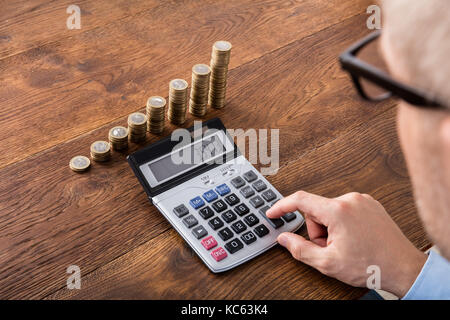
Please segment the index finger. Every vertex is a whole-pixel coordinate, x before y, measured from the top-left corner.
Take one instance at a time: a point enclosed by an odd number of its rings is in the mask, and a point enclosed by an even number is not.
[[[303,191],[299,191],[276,202],[266,213],[269,218],[278,218],[287,213],[298,210],[311,217],[318,222],[328,227],[330,217],[329,213],[334,210],[334,203],[332,199],[330,199]]]

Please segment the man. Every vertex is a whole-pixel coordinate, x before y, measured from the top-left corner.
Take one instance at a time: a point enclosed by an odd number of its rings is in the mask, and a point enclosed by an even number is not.
[[[434,108],[432,102],[427,108],[404,101],[399,102],[397,124],[399,137],[411,178],[418,211],[429,237],[438,248],[442,256],[432,251],[428,256],[415,248],[401,232],[380,203],[367,194],[352,193],[330,199],[300,191],[279,201],[266,214],[271,218],[276,218],[286,213],[297,209],[304,214],[310,241],[294,233],[283,233],[278,238],[278,242],[292,253],[293,257],[317,269],[324,274],[335,278],[353,286],[366,287],[368,275],[367,268],[372,265],[379,266],[381,273],[381,288],[405,299],[450,299],[450,200],[450,0],[388,0],[383,2],[383,15],[384,25],[380,40],[383,55],[393,80],[387,86],[385,79],[377,79],[379,86],[393,88],[396,81],[426,93],[425,101],[439,101],[440,108]],[[355,66],[350,73],[361,72]],[[401,98],[402,90],[397,90],[396,95]],[[413,101],[410,95],[405,95],[406,100]]]

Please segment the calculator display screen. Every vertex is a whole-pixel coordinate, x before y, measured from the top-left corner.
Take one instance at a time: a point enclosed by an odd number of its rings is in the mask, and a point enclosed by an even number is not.
[[[152,162],[148,165],[157,182],[160,182],[176,176],[208,161],[224,153],[226,149],[222,142],[217,135],[211,135],[213,136],[206,137],[187,146],[175,152],[162,157]]]

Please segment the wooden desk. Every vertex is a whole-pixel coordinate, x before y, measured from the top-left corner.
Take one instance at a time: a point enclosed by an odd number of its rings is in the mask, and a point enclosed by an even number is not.
[[[300,189],[333,197],[351,191],[369,193],[378,198],[413,243],[423,249],[429,244],[415,211],[410,184],[396,136],[394,101],[373,105],[361,101],[337,62],[337,55],[352,42],[367,34],[365,10],[373,0],[308,0],[290,1],[268,0],[187,1],[89,0],[76,2],[81,8],[81,30],[68,30],[66,9],[73,1],[35,1],[3,2],[0,17],[0,151],[0,298],[108,298],[329,299],[359,298],[366,291],[347,286],[293,260],[284,249],[277,247],[248,263],[224,274],[213,275],[149,202],[125,160],[126,154],[114,154],[112,161],[103,165],[94,162],[89,172],[77,175],[67,166],[71,157],[78,154],[88,155],[90,143],[99,139],[107,139],[107,132],[114,125],[125,125],[128,113],[142,109],[149,95],[167,95],[169,80],[179,77],[190,80],[191,67],[196,63],[209,63],[212,43],[225,38],[233,43],[226,109],[209,111],[206,118],[220,117],[228,128],[280,128],[280,171],[269,179],[285,196]],[[66,290],[66,268],[70,265],[81,266],[82,290]],[[146,145],[161,138],[149,134]],[[168,135],[176,126],[168,125],[163,135]],[[194,119],[190,114],[184,127],[191,126]],[[128,153],[139,148],[132,144]]]

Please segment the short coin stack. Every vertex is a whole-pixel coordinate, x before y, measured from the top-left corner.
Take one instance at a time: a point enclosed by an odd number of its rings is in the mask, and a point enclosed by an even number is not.
[[[104,141],[96,141],[91,145],[90,150],[91,156],[94,161],[101,162],[108,161],[111,157],[111,152],[110,145],[108,142]]]
[[[147,128],[149,132],[157,134],[161,133],[164,129],[165,119],[165,111],[166,101],[163,97],[157,96],[153,96],[148,99],[146,107],[146,111],[148,120],[147,124]]]
[[[218,41],[214,43],[212,51],[212,57],[210,65],[211,67],[210,88],[209,91],[209,102],[210,106],[214,108],[219,109],[223,108],[225,104],[225,100],[227,80],[228,66],[230,60],[231,52],[232,47],[230,42],[224,41]]]
[[[76,172],[82,172],[88,169],[90,165],[90,161],[87,157],[83,156],[76,156],[72,158],[69,163],[70,169]]]
[[[111,128],[109,132],[109,139],[111,146],[114,150],[123,150],[127,148],[128,148],[128,129],[122,126],[117,126],[112,128]]]
[[[143,141],[146,139],[147,125],[147,117],[145,114],[138,112],[134,113],[133,113],[128,116],[128,132],[130,140],[138,143]]]
[[[206,114],[208,101],[209,84],[211,71],[210,67],[204,64],[195,64],[192,69],[192,77],[190,97],[189,106],[189,111],[192,115],[200,117],[204,116]]]
[[[178,125],[180,125],[184,123],[186,119],[187,99],[188,95],[187,94],[188,84],[185,80],[181,79],[175,79],[170,81],[169,88],[169,97],[168,118],[171,123]]]

